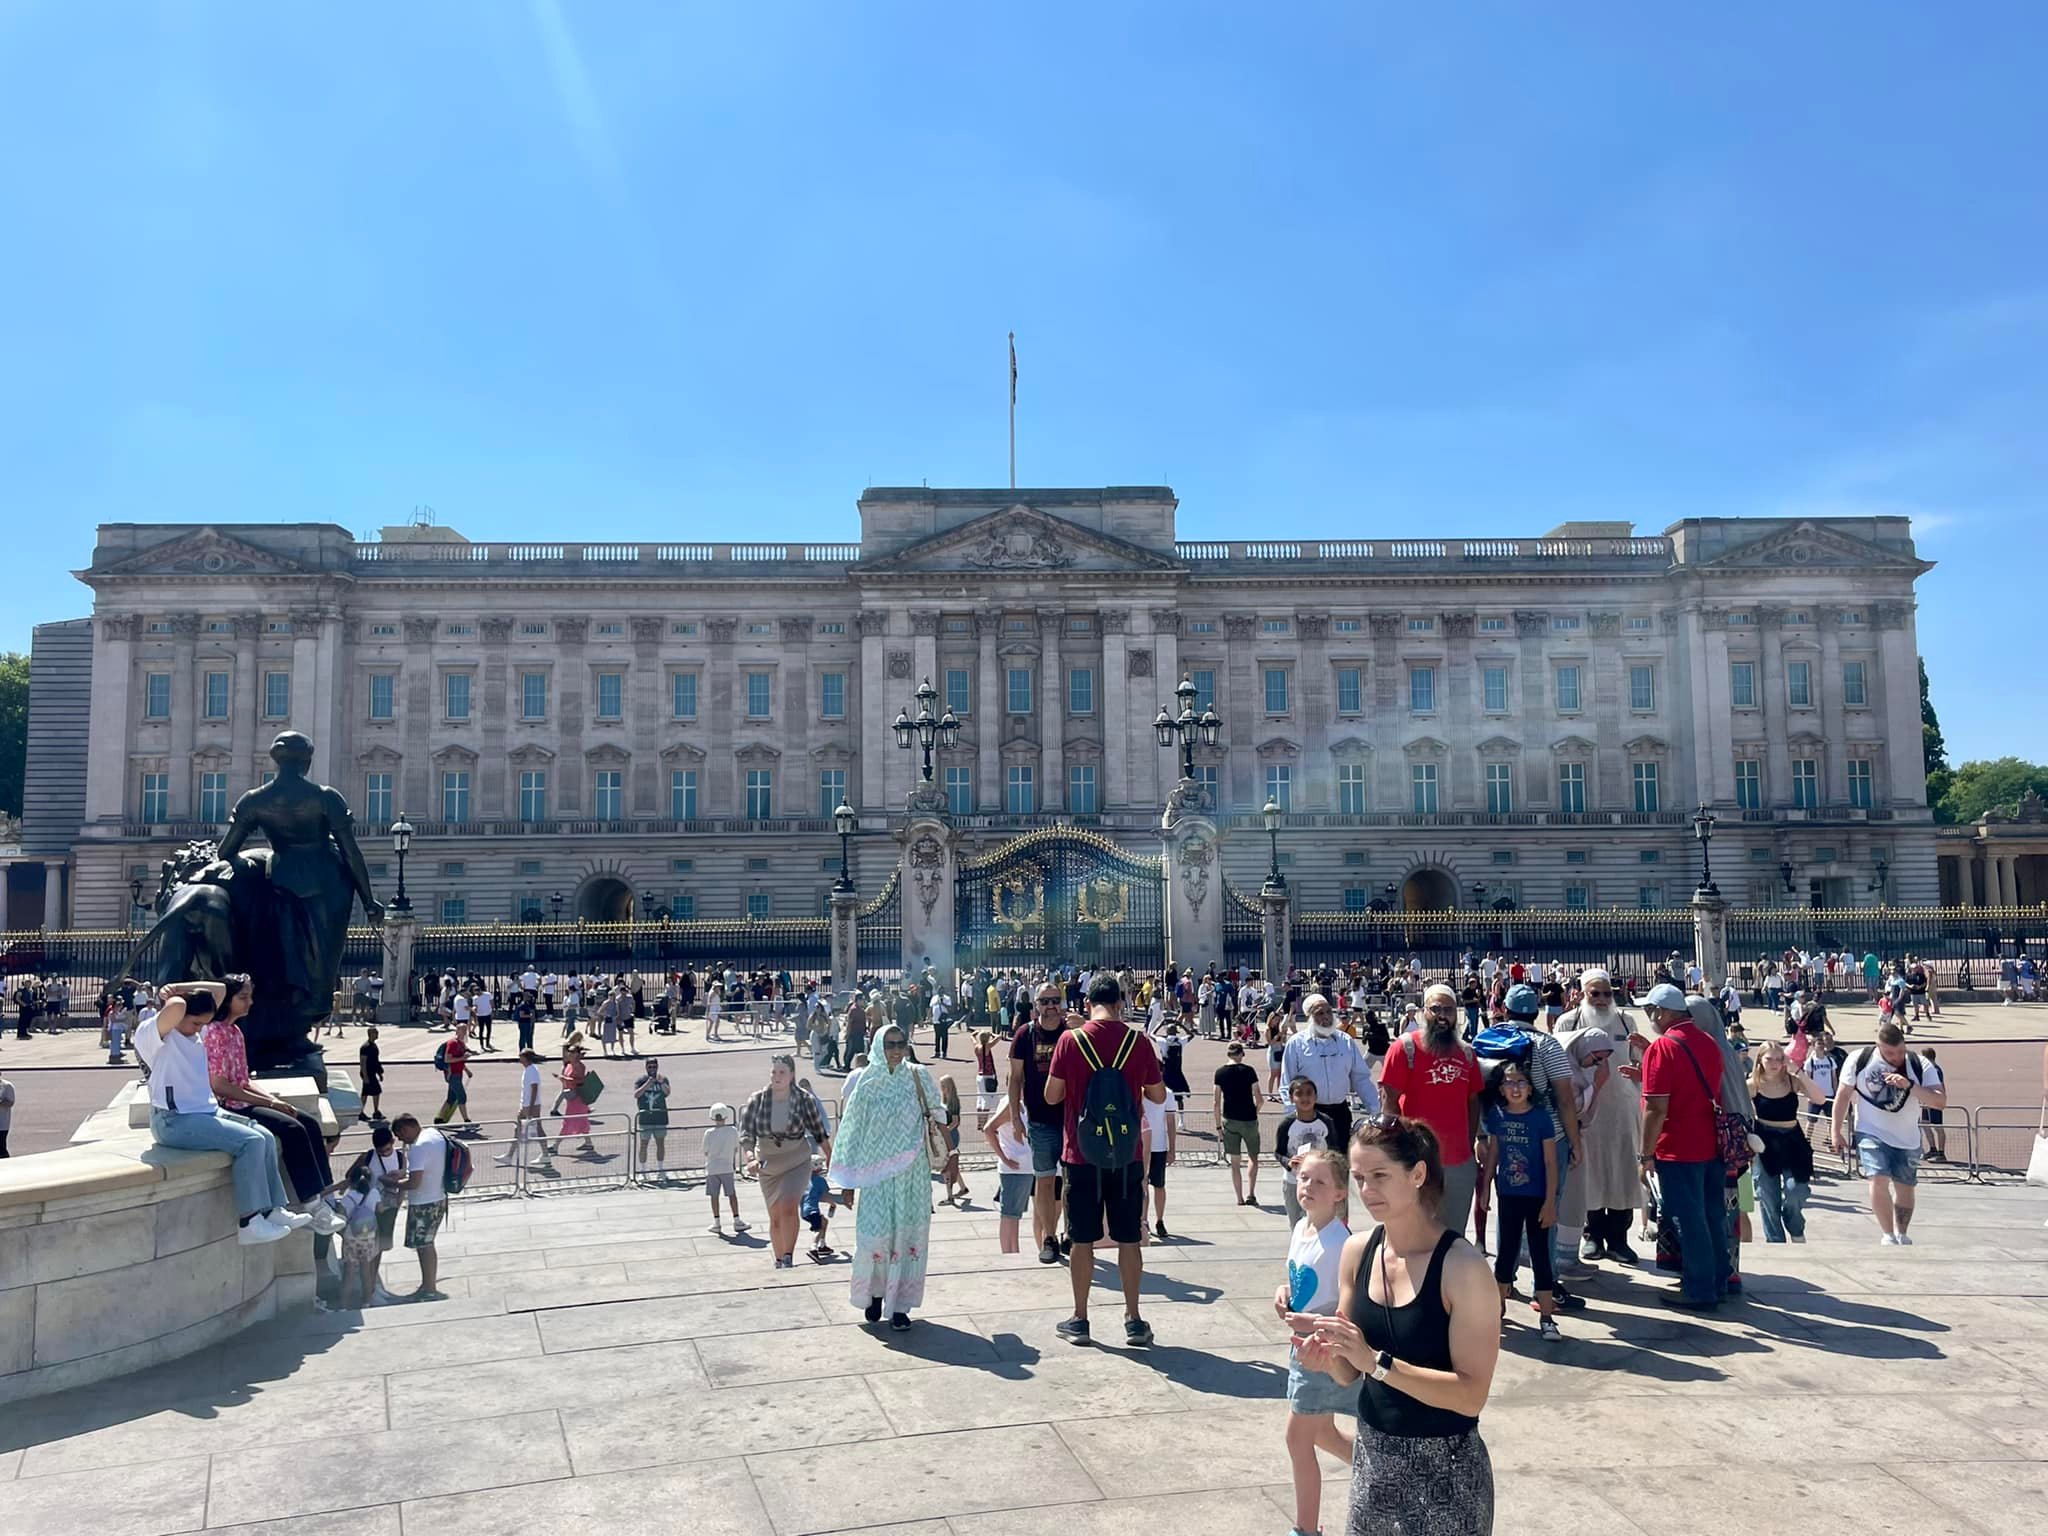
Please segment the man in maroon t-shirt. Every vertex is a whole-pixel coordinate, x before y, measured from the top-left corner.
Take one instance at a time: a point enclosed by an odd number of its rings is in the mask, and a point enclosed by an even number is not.
[[[1106,1232],[1119,1251],[1119,1272],[1125,1304],[1125,1340],[1128,1345],[1150,1345],[1153,1332],[1140,1316],[1139,1295],[1143,1271],[1142,1227],[1146,1170],[1145,1160],[1134,1156],[1120,1168],[1102,1169],[1084,1159],[1079,1142],[1079,1119],[1094,1069],[1079,1042],[1084,1036],[1097,1061],[1109,1068],[1129,1039],[1130,1049],[1120,1067],[1134,1104],[1164,1101],[1167,1089],[1150,1038],[1122,1022],[1122,989],[1113,973],[1099,972],[1088,989],[1089,1020],[1062,1035],[1054,1051],[1044,1088],[1047,1105],[1065,1108],[1062,1156],[1071,1251],[1069,1265],[1075,1314],[1056,1328],[1060,1337],[1078,1345],[1089,1342],[1088,1300],[1093,1274],[1093,1248]]]
[[[1726,1296],[1729,1271],[1724,1193],[1727,1175],[1719,1153],[1715,1117],[1718,1089],[1725,1068],[1720,1044],[1695,1024],[1680,988],[1666,982],[1650,989],[1643,1008],[1657,1037],[1646,1050],[1642,1064],[1643,1119],[1640,1164],[1655,1169],[1660,1200],[1678,1228],[1683,1277],[1678,1293],[1661,1294],[1663,1304],[1683,1310],[1711,1310]]]

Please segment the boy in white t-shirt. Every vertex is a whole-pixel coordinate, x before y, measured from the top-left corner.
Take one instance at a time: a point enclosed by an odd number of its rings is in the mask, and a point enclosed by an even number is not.
[[[1016,1117],[1009,1114],[1010,1097],[1005,1093],[983,1128],[984,1138],[997,1156],[999,1165],[999,1248],[1002,1253],[1019,1253],[1020,1223],[1030,1205],[1035,1184],[1034,1165],[1028,1140],[1020,1133]]]
[[[736,1192],[736,1178],[740,1148],[739,1135],[729,1106],[720,1103],[711,1106],[712,1125],[704,1134],[702,1151],[706,1170],[706,1186],[711,1204],[713,1220],[709,1230],[716,1235],[724,1236],[718,1197],[722,1191],[732,1211],[734,1232],[745,1233],[750,1225],[740,1218]]]
[[[1146,1181],[1151,1190],[1152,1210],[1143,1233],[1144,1241],[1161,1244],[1171,1239],[1163,1221],[1166,1198],[1166,1173],[1175,1151],[1175,1116],[1170,1107],[1174,1102],[1170,1096],[1157,1102],[1141,1098],[1142,1123],[1141,1152],[1146,1170]]]
[[[513,1134],[513,1148],[493,1160],[497,1166],[510,1166],[516,1161],[524,1161],[526,1143],[533,1141],[540,1149],[539,1171],[550,1177],[559,1176],[548,1149],[540,1101],[542,1087],[541,1058],[532,1048],[520,1051],[521,1072],[520,1095]]]

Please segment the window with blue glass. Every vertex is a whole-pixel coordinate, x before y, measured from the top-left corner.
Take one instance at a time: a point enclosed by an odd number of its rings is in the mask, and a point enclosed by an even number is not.
[[[1265,668],[1263,672],[1263,683],[1265,711],[1270,714],[1285,714],[1288,708],[1288,674],[1285,668]]]
[[[519,774],[519,793],[520,821],[527,823],[537,823],[547,820],[547,775],[545,770],[521,770]]]
[[[845,801],[847,784],[846,770],[842,768],[820,769],[819,782],[819,815],[821,819],[831,819],[840,804]]]
[[[670,818],[677,820],[694,819],[697,815],[697,774],[695,770],[673,770],[670,776]]]
[[[201,773],[199,783],[199,821],[218,824],[228,820],[227,777],[225,772],[210,771]]]
[[[393,821],[393,775],[389,772],[372,772],[365,776],[364,818],[369,824],[381,826]]]
[[[1190,674],[1190,679],[1194,684],[1196,692],[1194,707],[1198,713],[1214,709],[1216,698],[1215,679],[1216,675],[1214,669],[1194,669]]]
[[[466,771],[444,771],[441,777],[442,787],[442,821],[452,823],[466,823],[470,818],[470,799],[471,791],[470,774]]]
[[[1340,713],[1353,714],[1362,713],[1362,670],[1355,667],[1337,669],[1337,708]]]
[[[746,817],[752,820],[764,820],[772,817],[772,769],[749,769],[746,773],[745,787]]]
[[[1097,769],[1093,764],[1070,764],[1068,770],[1068,811],[1075,814],[1096,814],[1099,808],[1097,794]]]
[[[151,720],[168,720],[171,710],[171,675],[167,673],[148,673],[145,679],[145,718]]]
[[[678,672],[671,675],[672,705],[672,716],[681,720],[694,720],[698,713],[698,675],[693,672]]]
[[[970,672],[963,668],[956,668],[945,671],[945,691],[946,707],[957,716],[964,717],[970,713]]]
[[[956,815],[970,814],[973,810],[972,770],[966,767],[950,766],[944,769],[943,782],[949,813]]]
[[[771,712],[771,675],[764,672],[746,673],[746,712],[749,719],[767,719]]]
[[[623,674],[615,670],[598,673],[596,680],[596,718],[603,720],[618,720],[623,718]]]
[[[820,674],[820,713],[824,719],[843,719],[846,713],[846,674],[842,672],[826,672]]]
[[[471,712],[471,675],[465,672],[451,672],[444,675],[444,691],[445,717],[452,721],[469,719]]]
[[[1006,767],[1005,779],[1006,789],[1006,810],[1011,814],[1030,814],[1036,811],[1033,769],[1028,765],[1013,764]]]
[[[204,717],[209,720],[223,720],[228,718],[230,707],[230,674],[223,671],[210,671],[205,674],[204,687]]]
[[[599,821],[618,821],[622,815],[622,769],[597,770],[593,776],[593,815]]]
[[[1410,671],[1411,711],[1418,713],[1432,712],[1435,707],[1435,671],[1433,667],[1412,667]]]
[[[289,672],[274,671],[265,673],[263,680],[264,718],[271,720],[284,720],[291,715],[291,677]]]
[[[1088,668],[1072,668],[1068,675],[1069,693],[1068,706],[1069,714],[1084,715],[1094,712],[1095,702],[1094,671]]]
[[[548,675],[543,672],[527,672],[521,674],[520,686],[521,718],[528,720],[540,720],[546,718],[548,706]]]
[[[1030,714],[1032,707],[1032,672],[1027,668],[1008,668],[1006,672],[1006,707],[1010,714]]]
[[[395,719],[395,676],[388,673],[375,673],[368,678],[368,717],[373,721],[387,722]]]

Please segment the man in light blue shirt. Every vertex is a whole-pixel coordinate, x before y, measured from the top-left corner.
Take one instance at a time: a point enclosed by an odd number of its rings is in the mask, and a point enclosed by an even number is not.
[[[1321,993],[1310,993],[1303,1004],[1308,1023],[1291,1037],[1283,1051],[1281,1079],[1283,1086],[1302,1076],[1315,1085],[1318,1108],[1330,1117],[1334,1133],[1333,1146],[1348,1147],[1351,1131],[1350,1098],[1354,1093],[1368,1114],[1380,1108],[1379,1090],[1372,1076],[1371,1061],[1352,1038],[1337,1029],[1330,1000]]]

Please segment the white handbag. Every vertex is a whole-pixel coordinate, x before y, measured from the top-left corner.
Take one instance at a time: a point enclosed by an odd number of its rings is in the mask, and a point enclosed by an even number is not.
[[[2034,1142],[2026,1173],[2026,1184],[2048,1187],[2048,1102],[2044,1102],[2042,1120]]]

